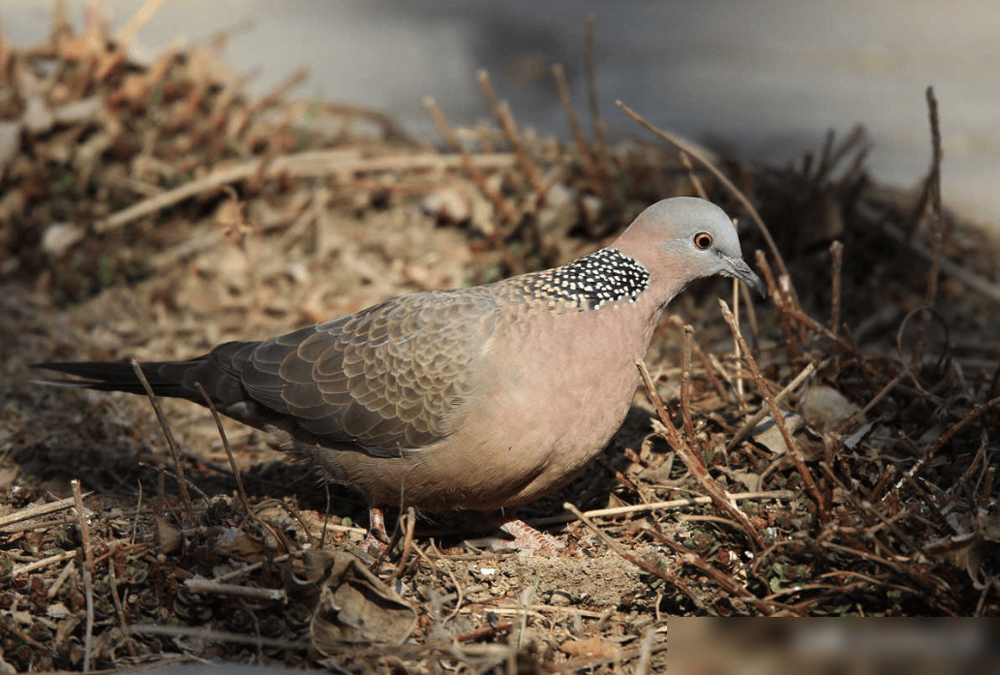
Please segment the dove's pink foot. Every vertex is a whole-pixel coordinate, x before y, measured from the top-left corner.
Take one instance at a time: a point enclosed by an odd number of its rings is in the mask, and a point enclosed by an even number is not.
[[[514,519],[506,521],[500,528],[513,537],[513,542],[505,542],[504,547],[517,549],[523,551],[531,551],[542,550],[557,551],[565,548],[565,544],[551,536],[535,529],[518,519]]]

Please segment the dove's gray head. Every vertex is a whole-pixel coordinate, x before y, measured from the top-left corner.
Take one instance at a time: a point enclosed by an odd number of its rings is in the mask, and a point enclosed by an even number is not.
[[[761,295],[764,295],[764,286],[759,276],[743,261],[738,235],[729,217],[721,208],[710,202],[695,197],[675,197],[658,202],[641,213],[612,247],[642,263],[650,272],[652,285],[658,286],[667,301],[693,280],[717,274],[737,278]]]

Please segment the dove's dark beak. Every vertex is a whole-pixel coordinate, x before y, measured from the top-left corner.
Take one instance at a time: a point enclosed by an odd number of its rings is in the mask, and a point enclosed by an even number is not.
[[[760,277],[741,259],[729,259],[731,276],[741,281],[763,298],[767,297],[766,287]]]

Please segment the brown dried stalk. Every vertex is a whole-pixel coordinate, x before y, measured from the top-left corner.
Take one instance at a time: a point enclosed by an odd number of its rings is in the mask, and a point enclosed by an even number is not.
[[[24,565],[11,568],[10,573],[11,577],[16,577],[74,558],[77,556],[77,551],[72,550],[50,556]],[[75,517],[73,520],[67,519],[54,522],[48,525],[56,527],[76,521]],[[47,591],[46,596],[50,598],[55,596]]]
[[[462,144],[432,97],[424,97],[423,104],[430,115],[435,125],[449,146],[458,153],[461,158],[463,167],[483,195],[490,201],[506,223],[512,223],[516,220],[516,216],[507,203],[493,190],[488,186],[485,174],[475,165],[468,150]]]
[[[665,439],[699,483],[706,491],[718,508],[732,517],[742,528],[756,550],[764,549],[764,543],[756,529],[750,522],[746,514],[733,503],[727,493],[711,475],[698,454],[693,452],[672,422],[663,402],[656,390],[648,371],[642,361],[637,359],[636,363],[648,394],[655,407],[659,418],[665,429]]]
[[[128,623],[118,590],[117,577],[114,558],[109,555],[108,562],[108,579],[112,597],[119,623],[123,632],[123,638],[129,653],[131,657],[135,658],[138,654],[132,639],[128,631]]]
[[[867,497],[868,502],[872,502],[878,499],[885,489],[895,472],[895,466],[890,464],[883,471],[876,483],[870,491]]]
[[[708,199],[707,193],[700,179],[695,172],[689,156],[686,152],[682,151],[679,154],[682,163],[686,169],[689,179],[696,194],[703,199]]]
[[[114,41],[119,44],[125,44],[129,43],[139,29],[147,23],[155,14],[166,0],[147,0],[138,11],[116,35]]]
[[[993,483],[996,472],[996,467],[990,466],[986,472],[983,484],[983,489],[980,494],[980,498],[977,504],[979,508],[984,510],[987,509],[990,501],[993,497],[992,488]]]
[[[912,317],[921,312],[925,312],[938,318],[942,325],[945,335],[945,347],[942,353],[942,360],[947,352],[949,341],[948,324],[942,315],[928,306],[913,309],[906,314],[900,324],[896,337],[897,356],[902,367],[914,384],[916,388],[923,396],[937,405],[943,404],[943,399],[932,394],[923,387],[911,365],[904,356],[902,341],[906,326]],[[921,353],[923,351],[927,322],[925,321],[921,327],[921,333],[918,337],[918,343],[914,350],[914,365],[919,366],[917,351],[919,345]],[[922,354],[918,357],[922,360]],[[940,360],[938,366],[940,367]]]
[[[867,515],[869,523],[873,520],[878,522],[915,553],[919,554],[925,558],[929,558],[925,549],[916,542],[894,522],[878,511],[869,503],[864,502],[850,489],[841,481],[827,462],[820,462],[820,466],[827,478],[840,488],[843,498],[851,503],[856,513]]]
[[[836,336],[838,330],[840,319],[842,280],[843,246],[842,242],[838,241],[834,241],[830,246],[831,264],[831,279],[832,291],[830,328],[832,333]]]
[[[614,188],[611,163],[604,132],[604,124],[600,117],[596,84],[596,57],[594,16],[586,18],[586,47],[588,94],[597,166],[601,176],[602,184],[606,186],[609,192],[609,197],[616,209],[621,206]]]
[[[937,300],[944,240],[944,222],[942,216],[940,175],[942,155],[940,129],[938,116],[937,101],[932,87],[927,87],[926,92],[933,150],[931,168],[925,183],[925,193],[930,193],[932,205],[932,215],[931,242],[932,256],[931,265],[928,271],[925,304],[929,307],[933,307]],[[914,347],[914,365],[919,364],[922,360],[930,317],[924,314]]]
[[[658,540],[672,548],[681,558],[682,562],[692,566],[708,577],[716,584],[739,601],[755,607],[765,614],[769,616],[775,613],[775,605],[780,604],[758,599],[745,588],[738,580],[715,567],[698,555],[689,550],[676,541],[652,528],[646,527],[647,531]],[[787,605],[780,605],[780,609],[801,616],[800,612]]]
[[[994,283],[957,262],[941,257],[939,261],[940,268],[951,278],[960,281],[968,288],[979,293],[993,302],[1000,304],[1000,285]],[[933,264],[936,255],[933,249],[929,249],[908,236],[903,230],[892,224],[880,219],[876,221],[880,231],[924,260]]]
[[[633,555],[591,521],[572,503],[567,502],[563,504],[563,508],[572,513],[592,531],[610,548],[621,557],[639,568],[665,581],[677,590],[683,593],[688,597],[693,600],[686,590],[686,586],[675,576]]]
[[[904,475],[894,486],[894,491],[900,491],[919,472],[923,469],[942,447],[959,431],[969,423],[991,409],[1000,405],[1000,395],[971,409],[968,413],[955,423],[943,434],[937,440],[924,454],[922,458],[907,471]],[[884,501],[893,492],[891,491],[881,500]]]
[[[158,398],[154,393],[139,363],[134,359],[129,360],[135,374],[142,384],[167,441],[176,470],[178,481],[182,496],[182,500],[185,506],[190,523],[197,522],[194,512],[192,501],[188,489],[188,483],[184,473],[183,465],[181,461],[179,448],[160,405]]]
[[[284,176],[291,178],[309,178],[379,171],[388,171],[444,169],[462,166],[462,158],[458,156],[443,156],[437,153],[409,154],[393,156],[364,158],[357,151],[331,150],[318,150],[279,156],[265,162],[255,159],[236,166],[215,171],[205,177],[153,196],[115,213],[92,226],[97,233],[108,232],[194,196],[217,189],[228,184],[250,179],[260,172],[260,179]],[[494,169],[508,168],[516,163],[516,159],[510,152],[490,155],[478,155],[470,160],[477,166]]]
[[[845,334],[844,338],[837,337],[828,329],[800,310],[786,309],[788,316],[798,322],[806,328],[815,332],[827,339],[833,346],[857,359],[858,364],[863,368],[866,373],[881,381],[886,379],[886,375],[871,366],[862,354],[847,325],[842,324]],[[912,389],[900,387],[900,391],[916,392]]]
[[[751,375],[768,407],[802,478],[807,491],[815,502],[822,520],[825,520],[826,507],[825,503],[798,447],[792,438],[784,418],[762,376],[756,361],[747,348],[734,316],[724,300],[719,299],[720,309],[735,338],[740,342],[744,352],[746,363],[750,367]]]
[[[744,423],[729,442],[726,447],[727,452],[730,451],[742,442],[753,430],[760,421],[765,417],[768,412],[768,408],[762,406],[759,411]],[[775,403],[781,403],[787,396],[798,388],[815,370],[815,366],[810,362],[787,386],[774,396]]]
[[[681,407],[681,411],[685,432],[692,441],[696,438],[695,431],[690,413],[690,377],[691,357],[694,329],[690,324],[683,327],[684,335],[684,341],[682,351],[682,369],[680,385]]]
[[[584,137],[573,107],[571,98],[564,74],[564,70],[561,64],[554,64],[551,69],[570,129],[577,146],[581,167],[588,180],[597,194],[606,194],[606,184],[601,179],[594,167],[591,151]]]
[[[197,577],[185,580],[184,585],[192,593],[231,596],[244,598],[252,600],[276,602],[288,602],[287,592],[283,589],[265,588],[224,583],[216,579],[208,579]]]
[[[171,471],[167,468],[159,465],[143,461],[139,461],[138,466],[142,468],[148,468],[158,473],[161,483],[161,488],[159,496],[161,500],[161,511],[166,508],[162,503],[162,499],[165,492],[165,478],[169,477],[173,480],[179,483],[184,482],[190,490],[194,490],[201,499],[205,501],[210,501],[208,495],[195,484],[185,477],[181,477],[175,472]]]
[[[833,149],[835,134],[832,130],[828,132],[816,174],[812,181],[813,184],[817,185],[826,178],[830,171],[839,164],[846,155],[865,140],[866,135],[863,127],[859,125],[854,127],[836,149]],[[872,148],[870,143],[863,146],[858,154],[862,157]],[[857,157],[854,162],[857,163]]]
[[[184,626],[172,626],[153,624],[133,624],[128,628],[132,634],[163,636],[176,639],[185,637],[193,639],[214,641],[225,643],[250,645],[260,648],[292,649],[305,651],[311,647],[310,643],[306,640],[294,640],[256,635],[249,635],[223,630],[218,630],[201,626],[188,627]]]
[[[84,558],[84,563],[82,572],[85,592],[86,611],[85,648],[83,663],[83,672],[89,672],[93,646],[94,606],[93,589],[94,561],[87,515],[83,500],[79,479],[73,479],[70,482],[76,511],[77,521],[80,529]]]
[[[956,485],[966,487],[971,480],[976,468],[982,459],[988,443],[988,435],[984,428],[980,434],[980,442],[976,454],[961,478]],[[970,488],[969,493],[973,491]]]
[[[734,284],[739,290],[745,308],[754,345],[759,347],[761,343],[758,323],[756,309],[748,288],[744,283],[734,282]]]
[[[786,297],[778,288],[771,268],[763,251],[756,250],[756,260],[758,268],[761,272],[768,290],[768,294],[773,300],[779,311],[779,319],[783,337],[783,342],[787,351],[788,358],[790,363],[797,363],[800,351],[796,334],[789,319],[789,308],[785,301]]]
[[[237,484],[238,492],[241,504],[248,517],[254,517],[244,487],[242,480],[241,473],[237,465],[233,454],[220,416],[213,401],[200,382],[195,382],[194,386],[202,396],[207,406],[211,412],[219,433],[233,473]]]
[[[6,528],[17,523],[62,511],[70,508],[75,505],[75,499],[72,497],[52,502],[28,507],[7,515],[0,517],[0,531],[7,532]],[[92,492],[83,493],[83,497],[90,496]]]
[[[692,340],[692,347],[704,370],[706,375],[721,399],[727,399],[728,392],[716,375],[713,363],[701,348],[697,340]],[[675,314],[671,314],[654,332],[654,337],[659,335],[666,326],[674,326],[683,329],[685,324],[682,318]]]
[[[845,434],[855,423],[866,415],[891,391],[900,383],[903,377],[903,373],[899,373],[891,380],[860,410],[849,418],[837,428],[835,434]]]
[[[525,152],[509,105],[505,102],[499,101],[493,88],[488,72],[484,68],[476,72],[476,78],[493,113],[503,131],[512,152],[522,167],[532,188],[538,195],[539,203],[544,203],[548,189],[537,166]]]
[[[643,512],[648,512],[686,508],[693,506],[711,504],[713,500],[709,497],[691,497],[686,498],[598,509],[585,512],[587,518],[597,518],[614,517]],[[772,491],[732,493],[728,497],[734,501],[783,500],[792,500],[796,494],[790,490],[774,490]],[[561,514],[554,516],[532,519],[524,522],[534,527],[539,527],[575,521],[576,517],[568,514]]]

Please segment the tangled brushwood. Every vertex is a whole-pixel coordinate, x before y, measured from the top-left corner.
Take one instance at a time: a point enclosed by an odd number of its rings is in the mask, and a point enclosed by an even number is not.
[[[93,17],[81,34],[58,15],[49,41],[18,49],[0,37],[0,617],[1,659],[18,670],[109,668],[143,662],[193,659],[329,667],[345,672],[561,672],[664,669],[667,616],[753,615],[879,616],[1000,614],[1000,511],[995,490],[1000,422],[1000,292],[996,277],[997,245],[942,206],[936,101],[929,90],[928,178],[913,192],[882,188],[865,171],[868,140],[860,128],[839,140],[831,133],[816,154],[783,168],[754,165],[701,150],[668,135],[618,141],[597,113],[591,134],[580,129],[558,67],[553,76],[571,118],[570,143],[521,129],[484,72],[478,78],[496,121],[456,129],[432,100],[424,102],[444,142],[417,141],[374,110],[289,98],[299,75],[260,99],[252,97],[217,56],[226,34],[140,62]],[[187,357],[226,339],[257,339],[361,308],[400,293],[472,284],[562,264],[607,243],[648,203],[679,194],[702,194],[734,214],[770,292],[767,302],[753,301],[722,282],[697,286],[674,302],[638,375],[645,380],[626,423],[597,463],[572,484],[519,513],[531,525],[559,527],[568,549],[551,556],[520,556],[468,548],[469,518],[398,516],[399,546],[377,561],[361,550],[364,504],[284,461],[267,434],[227,427],[223,436],[209,412],[163,403],[163,427],[144,400],[41,387],[27,366],[45,360]]]

